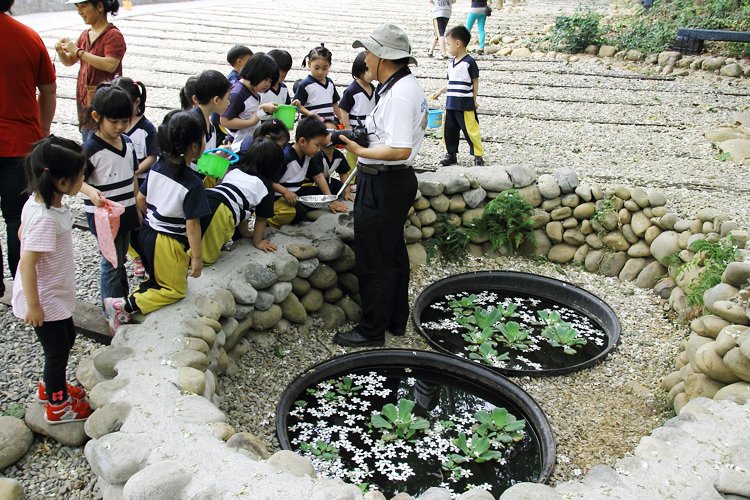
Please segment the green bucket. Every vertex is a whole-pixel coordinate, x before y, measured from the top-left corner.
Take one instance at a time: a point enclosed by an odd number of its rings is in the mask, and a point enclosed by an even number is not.
[[[220,179],[224,176],[230,164],[236,163],[240,158],[231,150],[223,148],[213,148],[205,151],[199,159],[197,163],[197,172]],[[231,158],[231,159],[215,154],[215,152],[222,152],[228,154]]]
[[[294,125],[297,109],[295,106],[287,105],[279,105],[277,109],[273,114],[273,117],[278,119],[283,122],[286,127],[290,130],[294,127]]]

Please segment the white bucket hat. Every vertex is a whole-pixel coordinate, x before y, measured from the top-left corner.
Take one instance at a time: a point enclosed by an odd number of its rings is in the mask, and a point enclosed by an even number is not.
[[[88,2],[88,0],[67,0],[66,3],[67,4],[76,4],[81,3]]]
[[[382,59],[393,60],[408,58],[410,64],[417,65],[417,60],[411,54],[411,47],[407,36],[404,30],[399,27],[392,24],[383,24],[377,28],[366,38],[353,41],[352,48],[364,48]]]

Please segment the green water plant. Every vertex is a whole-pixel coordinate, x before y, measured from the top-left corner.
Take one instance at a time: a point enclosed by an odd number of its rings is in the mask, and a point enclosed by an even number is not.
[[[470,294],[470,295],[456,299],[450,301],[448,305],[456,314],[462,315],[466,315],[470,314],[474,311],[477,298],[477,294]]]
[[[498,305],[497,308],[501,313],[504,318],[510,318],[514,316],[518,306],[516,303],[511,302],[506,307],[501,304]]]
[[[334,460],[339,457],[338,448],[331,444],[321,440],[319,440],[312,443],[300,443],[300,451],[311,453],[314,456],[326,460]]]
[[[414,401],[401,398],[398,402],[398,406],[389,403],[384,406],[380,412],[374,411],[371,414],[371,426],[384,432],[380,438],[384,441],[392,441],[398,439],[409,440],[415,436],[418,431],[423,431],[429,428],[430,424],[426,419],[413,415],[412,411],[415,405]]]
[[[525,435],[524,431],[526,424],[525,419],[518,419],[504,408],[500,407],[494,409],[490,412],[484,411],[480,411],[475,414],[475,418],[479,423],[474,432],[478,435],[487,437],[492,440],[507,445],[522,440]]]
[[[337,382],[335,387],[337,394],[344,396],[348,396],[355,395],[363,389],[363,385],[355,385],[351,377],[345,377]]]
[[[524,328],[516,322],[511,321],[506,323],[499,323],[497,326],[497,331],[501,334],[496,337],[499,342],[510,348],[517,349],[523,351],[527,350],[533,343],[533,341],[530,337],[531,332],[528,329]]]
[[[537,312],[537,315],[540,319],[543,324],[547,326],[551,326],[561,323],[561,317],[559,312],[552,310],[548,309],[544,309]]]
[[[480,361],[491,366],[501,366],[510,359],[509,353],[506,352],[500,353],[495,349],[496,343],[490,340],[483,343],[477,346],[467,346],[467,350],[469,351],[469,359]]]
[[[542,331],[542,335],[552,347],[562,347],[565,354],[574,355],[577,351],[573,347],[585,345],[587,342],[586,338],[581,337],[579,332],[573,328],[569,323],[563,322],[545,327]]]

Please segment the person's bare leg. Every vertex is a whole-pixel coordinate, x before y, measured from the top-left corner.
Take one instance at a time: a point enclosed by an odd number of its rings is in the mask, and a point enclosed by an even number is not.
[[[445,37],[440,35],[439,40],[440,50],[443,57],[444,58],[448,57],[446,50],[446,46]]]
[[[428,56],[432,57],[434,50],[438,44],[439,36],[439,32],[436,18],[433,18],[433,23],[434,35],[431,46],[428,52]],[[444,52],[444,39],[441,46],[441,51]]]

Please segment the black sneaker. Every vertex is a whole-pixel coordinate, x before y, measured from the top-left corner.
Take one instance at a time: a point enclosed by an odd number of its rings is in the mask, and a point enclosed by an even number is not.
[[[454,154],[446,154],[444,158],[439,163],[440,165],[445,166],[453,165],[457,164],[457,156]]]
[[[484,166],[485,164],[483,157],[479,156],[475,156],[474,161],[474,165],[477,166]]]

